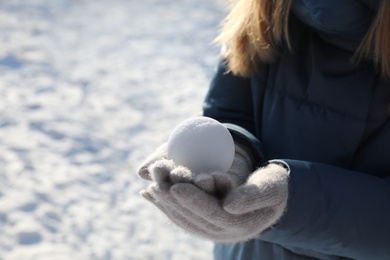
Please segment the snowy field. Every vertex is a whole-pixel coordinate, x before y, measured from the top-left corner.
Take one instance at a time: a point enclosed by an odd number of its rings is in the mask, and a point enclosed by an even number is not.
[[[181,120],[199,113],[217,60],[218,48],[210,43],[218,32],[225,8],[222,0],[1,0],[0,8],[0,259],[30,260],[87,259],[211,259],[212,243],[191,237],[174,226],[156,209],[137,193],[148,184],[137,177],[136,170],[142,160],[167,138],[170,131]]]

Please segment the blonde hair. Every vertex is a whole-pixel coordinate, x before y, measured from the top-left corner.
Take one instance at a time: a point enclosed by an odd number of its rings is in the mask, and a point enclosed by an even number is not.
[[[364,59],[372,60],[374,64],[378,69],[383,76],[390,78],[390,0],[382,0],[379,7],[378,12],[369,29],[356,52],[354,59],[357,61]]]
[[[288,32],[288,22],[290,9],[292,0],[230,0],[231,10],[224,22],[222,30],[219,36],[217,37],[216,42],[226,45],[226,49],[224,56],[227,62],[228,68],[232,73],[243,76],[249,76],[253,71],[257,70],[260,62],[271,62],[280,48],[286,48],[291,49]],[[382,0],[375,18],[370,28],[362,41],[355,54],[353,60],[357,62],[366,59],[372,60],[375,66],[379,68],[381,74],[390,78],[390,0]]]

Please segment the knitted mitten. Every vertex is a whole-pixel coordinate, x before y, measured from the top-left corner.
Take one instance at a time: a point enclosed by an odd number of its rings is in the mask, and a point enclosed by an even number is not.
[[[249,154],[241,145],[237,144],[235,146],[235,156],[232,165],[228,171],[229,172],[194,172],[183,166],[177,165],[171,160],[167,159],[166,150],[166,144],[162,144],[153,154],[151,154],[139,168],[138,173],[143,180],[154,181],[160,184],[191,183],[210,194],[222,197],[231,189],[240,185],[244,182],[252,171],[254,164]]]
[[[193,183],[171,183],[166,180],[175,169],[174,165],[166,162],[160,165],[153,164],[152,171],[152,176],[165,176],[163,181],[156,181],[145,190],[141,191],[141,195],[161,210],[174,223],[190,233],[218,242],[235,242],[244,241],[255,237],[278,221],[286,208],[288,193],[288,170],[278,164],[272,163],[252,173],[243,184],[232,187],[222,199],[201,189]]]

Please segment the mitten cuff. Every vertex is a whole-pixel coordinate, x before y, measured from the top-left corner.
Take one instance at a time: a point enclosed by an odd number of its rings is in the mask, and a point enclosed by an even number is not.
[[[272,159],[274,160],[270,160],[266,162],[262,165],[260,166],[263,167],[270,164],[276,164],[282,166],[285,170],[286,168],[287,173],[289,174],[291,171],[290,167],[287,162],[286,162],[282,160],[276,159]]]
[[[241,148],[246,150],[252,161],[252,165],[256,167],[253,168],[258,168],[255,166],[261,165],[264,161],[264,156],[263,147],[260,141],[251,133],[247,130],[237,125],[229,123],[223,123],[224,126],[228,129],[232,136],[236,144],[238,144]]]

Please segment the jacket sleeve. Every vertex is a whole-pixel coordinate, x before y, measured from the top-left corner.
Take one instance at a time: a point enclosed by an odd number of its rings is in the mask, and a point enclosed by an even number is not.
[[[277,224],[259,237],[259,239],[293,249],[303,249],[312,250],[322,254],[340,256],[355,259],[390,259],[390,177],[382,178],[367,174],[318,163],[285,159],[290,168],[289,199],[286,212]],[[260,159],[262,157],[261,144],[251,142],[252,136],[239,128],[241,127],[254,134],[253,107],[250,80],[227,73],[226,68],[222,60],[212,82],[204,104],[204,115],[214,118],[223,123],[229,123],[229,130],[239,132],[234,134],[235,138],[247,139],[253,150],[257,150]]]
[[[224,61],[221,60],[212,81],[204,102],[203,109],[203,115],[213,118],[223,123],[231,123],[242,127],[253,133],[254,132],[253,113],[253,108],[251,91],[249,79],[234,75],[228,72]]]
[[[259,239],[281,245],[287,248],[299,248],[313,250],[321,253],[346,257],[354,259],[367,259],[374,260],[390,259],[390,177],[382,178],[367,174],[316,163],[293,160],[285,160],[290,167],[289,196],[286,213],[276,225],[268,231],[262,234]]]
[[[320,163],[286,159],[281,161],[287,164],[290,172],[289,189],[289,198],[286,212],[276,225],[261,235],[258,239],[279,245],[293,253],[302,250],[325,255],[341,256],[350,259],[359,259],[381,260],[390,259],[390,176],[384,178]],[[260,160],[264,158],[261,143],[252,135],[245,130],[231,124],[225,124],[236,139],[248,145],[258,156],[260,164],[268,163]]]

